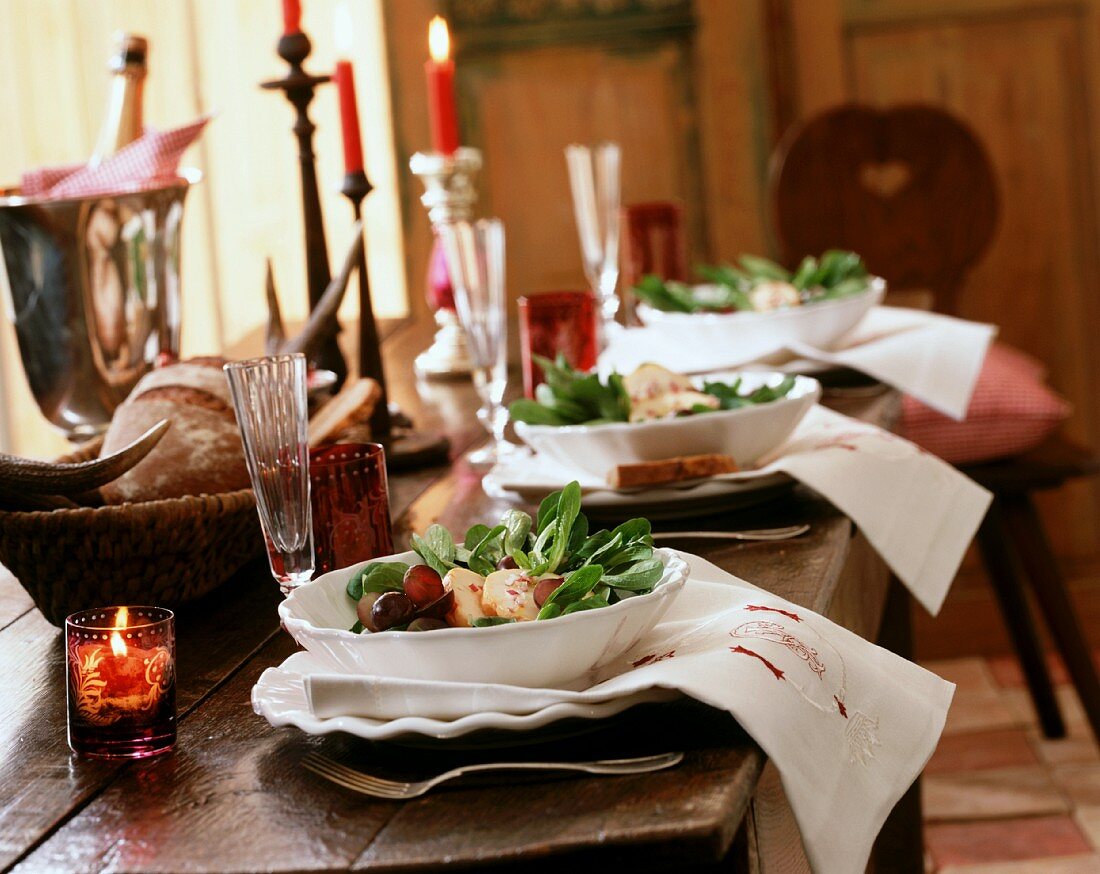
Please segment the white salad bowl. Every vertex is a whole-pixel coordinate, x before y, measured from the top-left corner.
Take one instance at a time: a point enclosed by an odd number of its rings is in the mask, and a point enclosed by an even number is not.
[[[572,469],[580,469],[603,480],[616,465],[652,461],[688,455],[721,454],[732,456],[741,468],[751,468],[759,459],[786,439],[821,395],[820,383],[810,377],[796,376],[794,386],[785,398],[732,410],[716,411],[632,423],[616,422],[602,424],[557,426],[515,423],[516,433],[537,452]],[[699,389],[707,382],[731,383],[739,377],[742,381],[741,393],[745,393],[765,384],[774,386],[786,378],[785,373],[754,372],[722,373],[692,378]]]
[[[742,349],[770,350],[762,354],[771,354],[783,350],[791,343],[801,343],[820,349],[828,349],[858,324],[870,309],[881,302],[885,294],[886,282],[877,276],[870,283],[866,291],[845,297],[794,307],[761,312],[699,313],[665,312],[640,301],[636,313],[646,326],[660,327],[663,339],[673,346],[730,348],[735,353]],[[697,286],[698,291],[705,294],[706,286]]]
[[[358,634],[349,630],[356,620],[355,605],[345,591],[348,581],[370,562],[332,571],[294,590],[278,607],[282,625],[297,642],[334,671],[423,680],[506,684],[528,687],[552,687],[566,685],[619,658],[659,622],[687,581],[688,565],[677,553],[666,549],[654,549],[654,555],[664,563],[664,574],[649,594],[630,597],[608,607],[583,611],[549,620],[521,622],[484,628],[448,628],[421,632],[391,631]],[[423,563],[412,551],[375,560]]]

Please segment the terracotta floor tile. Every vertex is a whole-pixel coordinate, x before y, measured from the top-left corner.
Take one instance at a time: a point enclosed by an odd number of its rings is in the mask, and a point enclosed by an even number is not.
[[[990,731],[1003,729],[1016,728],[1029,724],[1033,717],[1026,709],[1011,707],[1005,697],[1015,691],[1001,692],[994,690],[980,690],[978,691],[957,691],[948,714],[944,734],[949,735],[964,732]]]
[[[1013,817],[1046,815],[1072,812],[1070,805],[1045,767],[1031,767],[974,771],[926,776],[922,781],[923,818],[928,822],[941,821],[998,820]]]
[[[997,688],[987,660],[979,657],[967,657],[969,658],[947,659],[923,662],[922,665],[928,670],[957,685],[957,694],[965,692],[991,691]]]
[[[1082,832],[1068,815],[966,823],[932,823],[925,827],[926,846],[938,867],[1009,861],[1057,856],[1061,857],[1086,854],[1092,851]]]
[[[1088,723],[1074,722],[1067,725],[1067,733],[1064,738],[1053,740],[1044,738],[1037,728],[1029,729],[1030,740],[1042,761],[1054,765],[1074,763],[1087,763],[1100,762],[1100,749]]]
[[[1002,729],[993,731],[980,731],[949,735],[943,737],[925,770],[925,775],[942,773],[1038,764],[1039,760],[1025,729]]]
[[[1015,655],[1001,655],[987,658],[989,667],[996,683],[1003,688],[1023,687],[1026,683],[1019,661]],[[1069,684],[1069,678],[1061,658],[1056,654],[1048,654],[1047,661],[1052,681],[1056,685]]]
[[[1068,796],[1076,807],[1100,806],[1100,764],[1083,765],[1079,764],[1057,766],[1053,772],[1054,780],[1058,785]]]
[[[1070,686],[1059,686],[1054,690],[1064,720],[1068,728],[1077,725],[1087,725],[1087,719],[1074,689]],[[1024,688],[1010,688],[1001,691],[1000,695],[1004,703],[1018,718],[1028,724],[1035,724],[1037,720],[1029,692]]]
[[[1100,869],[1100,855],[1088,854],[1009,862],[956,866],[952,865],[940,869],[938,874],[1096,874]]]
[[[1100,806],[1083,806],[1076,810],[1074,816],[1079,826],[1095,848],[1100,849]]]

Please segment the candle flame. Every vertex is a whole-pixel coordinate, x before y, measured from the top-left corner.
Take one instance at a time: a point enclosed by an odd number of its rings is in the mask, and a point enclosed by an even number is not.
[[[428,38],[430,54],[433,61],[440,62],[447,60],[450,54],[450,40],[447,22],[443,17],[437,15],[430,21]]]
[[[116,656],[122,656],[126,655],[127,649],[126,645],[122,638],[121,634],[117,630],[112,632],[110,639],[110,643],[112,651]],[[114,627],[117,629],[125,628],[128,622],[128,607],[122,606],[117,613]]]
[[[342,56],[347,56],[352,53],[354,37],[353,19],[349,5],[346,1],[337,5],[334,12],[335,44],[338,51]]]

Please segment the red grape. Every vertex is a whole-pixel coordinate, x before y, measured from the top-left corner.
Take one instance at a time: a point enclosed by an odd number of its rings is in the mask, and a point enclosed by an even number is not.
[[[497,562],[496,567],[498,569],[514,569],[518,568],[518,565],[514,558],[510,555],[505,555]]]
[[[443,596],[444,590],[439,573],[427,565],[410,566],[404,575],[403,580],[404,592],[417,608],[422,608]]]
[[[380,596],[380,593],[374,592],[364,594],[357,604],[356,610],[358,619],[361,624],[370,631],[374,631],[371,618],[371,612],[374,604]]]
[[[411,600],[404,594],[396,592],[385,592],[375,602],[371,610],[371,630],[383,631],[398,625],[406,624],[414,616],[415,608]]]
[[[439,598],[425,606],[419,608],[416,614],[416,618],[424,618],[443,619],[452,608],[454,604],[454,595],[453,591],[447,591]]]
[[[533,598],[536,605],[541,608],[550,596],[564,581],[562,577],[548,577],[539,581],[536,585],[533,594]]]

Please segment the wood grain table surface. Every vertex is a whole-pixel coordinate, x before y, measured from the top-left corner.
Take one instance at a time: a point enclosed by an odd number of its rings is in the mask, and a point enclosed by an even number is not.
[[[66,746],[63,635],[42,617],[10,574],[0,573],[0,869],[22,871],[216,872],[365,870],[394,871],[480,867],[561,870],[598,864],[606,871],[759,868],[761,829],[752,822],[751,802],[765,764],[765,757],[728,716],[691,703],[639,707],[592,732],[534,747],[478,752],[375,745],[344,736],[312,737],[293,729],[274,729],[251,710],[250,690],[262,671],[285,660],[297,647],[277,625],[279,593],[264,563],[255,562],[206,599],[177,612],[179,737],[174,753],[130,764],[77,757]],[[890,642],[904,652],[908,604],[889,583],[888,571],[845,516],[809,492],[796,490],[754,508],[654,527],[731,530],[810,521],[810,533],[784,543],[674,542],[751,581],[875,640],[886,611],[898,635]],[[370,800],[328,783],[301,768],[303,754],[315,749],[385,773],[428,773],[468,758],[577,756],[587,758],[673,749],[688,753],[679,768],[649,775],[526,782],[511,779],[439,792],[405,803]],[[430,341],[426,328],[409,323],[391,331],[385,345],[391,395],[420,427],[442,429],[458,455],[485,437],[474,415],[476,400],[468,382],[415,384],[410,361]],[[408,534],[436,520],[461,531],[469,521],[495,518],[505,506],[483,495],[477,473],[460,463],[390,476],[390,493],[397,548],[404,548]],[[912,803],[886,828],[909,847],[886,854],[885,870],[921,870]],[[845,410],[882,423],[892,416],[897,397],[887,393],[846,399]]]

